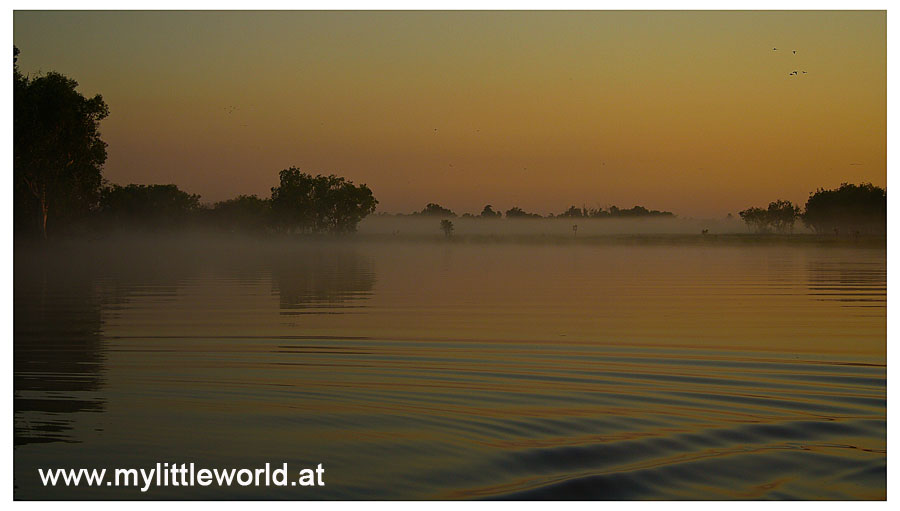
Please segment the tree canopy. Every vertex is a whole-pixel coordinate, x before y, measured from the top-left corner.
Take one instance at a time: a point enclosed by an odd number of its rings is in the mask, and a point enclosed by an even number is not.
[[[505,212],[507,218],[541,218],[541,215],[534,213],[529,213],[518,207],[512,207]]]
[[[48,230],[85,215],[96,205],[102,180],[102,166],[107,159],[106,144],[100,137],[99,124],[110,113],[100,94],[87,98],[77,91],[78,82],[56,72],[33,76],[26,76],[20,73],[16,64],[19,52],[14,46],[14,104],[13,108],[14,156],[15,223],[19,230],[35,232],[46,238]]]
[[[457,216],[454,212],[435,203],[428,203],[422,211],[413,213],[413,215],[438,216],[436,217],[450,217],[452,218]]]
[[[491,205],[485,205],[480,215],[481,218],[489,219],[500,218],[502,217],[502,213],[499,211],[494,211]]]
[[[199,195],[186,193],[173,184],[159,185],[144,185],[130,184],[126,186],[112,185],[100,189],[99,215],[107,225],[113,225],[151,229],[176,227],[184,225],[192,214],[200,208]]]
[[[313,176],[295,167],[290,167],[279,172],[280,185],[272,188],[271,205],[277,223],[280,228],[289,232],[353,232],[362,219],[373,212],[378,202],[374,197],[372,191],[364,184],[357,186],[343,177],[318,175]]]
[[[779,233],[786,233],[793,232],[793,227],[800,211],[799,208],[789,201],[780,199],[769,203],[766,209],[756,207],[752,207],[739,212],[740,217],[744,220],[750,230],[759,233],[765,233],[773,231]]]
[[[838,189],[820,189],[811,194],[806,204],[802,218],[805,224],[820,233],[843,233],[884,234],[886,230],[886,190],[868,183],[858,185],[843,183]]]

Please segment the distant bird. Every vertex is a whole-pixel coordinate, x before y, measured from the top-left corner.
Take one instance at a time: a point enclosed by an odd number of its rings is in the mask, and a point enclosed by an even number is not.
[[[792,53],[795,54],[798,52],[796,50],[792,50]]]
[[[772,51],[773,49],[773,51],[777,51],[777,48],[773,47]]]
[[[807,74],[807,71],[802,71],[802,74]]]

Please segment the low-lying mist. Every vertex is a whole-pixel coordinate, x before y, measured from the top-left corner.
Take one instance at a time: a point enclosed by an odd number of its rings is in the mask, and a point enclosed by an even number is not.
[[[466,237],[493,237],[497,238],[512,237],[517,238],[537,237],[562,238],[591,237],[609,235],[664,235],[711,234],[727,234],[748,233],[746,224],[738,218],[708,219],[654,218],[599,219],[589,218],[494,219],[470,218],[451,218],[453,230],[451,236]],[[362,235],[411,237],[444,236],[441,226],[441,219],[434,217],[396,217],[375,215],[366,218],[358,225],[358,233]],[[796,232],[810,232],[799,225]]]

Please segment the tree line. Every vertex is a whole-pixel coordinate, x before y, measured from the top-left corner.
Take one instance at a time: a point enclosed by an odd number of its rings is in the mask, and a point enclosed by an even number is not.
[[[335,175],[310,175],[293,166],[279,172],[279,183],[267,198],[245,195],[210,205],[200,204],[200,196],[181,191],[175,184],[147,185],[130,184],[124,186],[106,183],[101,169],[107,158],[106,144],[100,137],[99,123],[109,115],[109,108],[100,94],[87,98],[78,92],[76,80],[54,72],[26,77],[18,68],[19,49],[14,46],[14,230],[17,236],[34,236],[46,239],[50,235],[80,232],[86,229],[107,229],[118,228],[159,230],[191,225],[215,226],[229,231],[242,230],[262,232],[309,233],[320,232],[343,233],[354,231],[361,220],[373,212],[378,202],[369,188]]]
[[[173,184],[145,185],[111,185],[103,179],[102,168],[107,158],[107,145],[100,137],[99,123],[109,115],[109,108],[100,94],[87,98],[77,91],[78,82],[55,71],[26,77],[18,68],[19,49],[14,46],[14,126],[14,230],[17,236],[47,236],[91,229],[167,229],[190,225],[211,226],[229,231],[300,233],[345,233],[355,231],[359,222],[374,211],[378,202],[369,188],[335,175],[312,175],[292,166],[279,172],[279,185],[271,189],[270,197],[246,195],[208,205],[200,203],[200,196],[183,191]],[[886,231],[886,190],[868,183],[856,185],[845,183],[835,190],[819,189],[811,193],[803,211],[788,200],[773,201],[766,208],[752,207],[738,213],[752,232],[792,233],[797,218],[817,233],[883,235]],[[579,208],[573,205],[559,214],[539,215],[515,206],[505,211],[506,218],[623,218],[674,217],[674,213],[638,207]],[[458,217],[452,210],[430,202],[421,210],[409,215],[445,218]],[[479,214],[463,213],[462,218],[498,219],[505,215],[487,204]],[[449,236],[453,224],[441,224]]]
[[[463,213],[460,218],[500,219],[504,217],[509,218],[538,219],[543,218],[609,218],[676,217],[673,213],[665,211],[649,210],[641,205],[626,209],[611,205],[608,209],[579,207],[573,206],[558,214],[551,213],[545,216],[535,213],[530,213],[517,206],[506,210],[505,212],[494,210],[492,205],[487,204],[479,214]],[[445,218],[455,218],[460,217],[455,212],[436,203],[428,203],[421,211],[417,211],[410,214],[396,214],[390,216],[421,216]]]
[[[862,235],[886,235],[886,213],[887,207],[886,190],[868,183],[856,184],[842,183],[837,189],[818,189],[810,194],[802,212],[798,206],[787,200],[777,200],[770,203],[767,208],[751,207],[738,213],[753,233],[792,233],[796,220],[800,220],[807,226],[819,234],[827,234],[855,236]]]

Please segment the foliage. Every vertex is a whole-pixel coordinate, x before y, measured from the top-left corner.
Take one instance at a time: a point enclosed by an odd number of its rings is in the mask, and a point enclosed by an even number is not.
[[[259,198],[255,195],[240,195],[236,198],[215,203],[210,211],[210,215],[215,225],[228,231],[261,232],[265,231],[272,220],[271,200]]]
[[[179,227],[187,223],[192,214],[198,210],[200,196],[186,193],[173,184],[161,185],[144,185],[130,184],[126,186],[113,185],[105,187],[100,191],[99,216],[108,225],[124,225],[130,227],[146,228],[150,229]]]
[[[491,205],[486,205],[480,214],[481,218],[489,219],[500,218],[502,217],[502,213],[498,211],[493,210]]]
[[[800,215],[800,208],[789,201],[785,200],[777,200],[769,203],[766,213],[769,223],[777,233],[784,233],[793,232],[793,228],[795,221]]]
[[[278,187],[272,188],[271,207],[279,227],[289,232],[353,232],[361,220],[374,211],[378,202],[374,197],[371,190],[364,184],[357,186],[344,178],[333,175],[325,176],[320,175],[312,176],[295,167],[282,170],[279,174],[280,183]]]
[[[796,219],[799,215],[799,208],[789,201],[780,199],[769,203],[767,209],[763,209],[758,207],[752,207],[739,212],[740,217],[744,220],[750,230],[759,233],[766,233],[773,231],[780,233],[786,233],[793,232],[793,227]]]
[[[17,67],[18,49],[14,47],[14,102],[13,111],[15,222],[19,230],[35,232],[46,238],[48,231],[87,214],[96,205],[102,180],[102,166],[107,159],[106,144],[100,139],[99,124],[110,113],[100,94],[87,98],[77,91],[78,82],[56,72],[29,77],[20,73]]]
[[[454,212],[439,205],[435,203],[430,203],[420,212],[416,212],[412,215],[422,215],[429,216],[448,217],[454,218],[457,216]]]
[[[573,205],[569,209],[558,215],[558,217],[577,218],[581,218],[587,216],[587,210],[582,208],[578,208]]]
[[[558,215],[558,217],[575,218],[626,218],[649,217],[674,217],[673,213],[665,211],[653,210],[649,210],[642,206],[637,205],[629,209],[621,209],[616,206],[610,206],[608,210],[604,211],[603,208],[593,208],[589,209],[585,207],[579,208],[573,205],[569,209]]]
[[[769,228],[768,215],[766,210],[758,207],[752,207],[739,212],[739,216],[744,220],[750,230],[759,233],[763,233],[768,232]]]
[[[446,237],[451,237],[453,233],[454,229],[453,223],[447,219],[443,219],[440,223],[440,228],[444,233]]]
[[[811,195],[806,204],[802,218],[805,224],[819,233],[845,233],[884,234],[886,230],[886,190],[868,183],[858,185],[843,183],[839,188],[830,190],[819,189]]]
[[[506,211],[506,218],[541,218],[540,214],[528,213],[518,207],[514,207]]]

